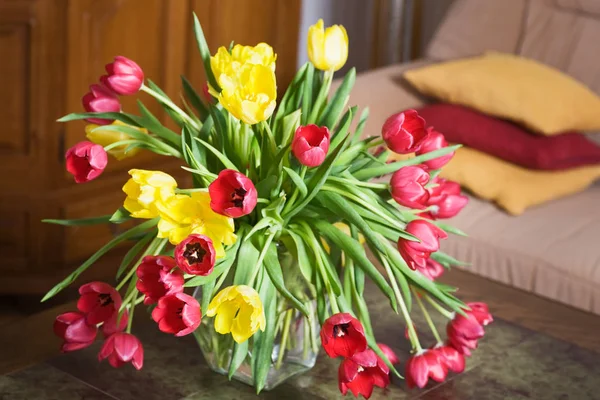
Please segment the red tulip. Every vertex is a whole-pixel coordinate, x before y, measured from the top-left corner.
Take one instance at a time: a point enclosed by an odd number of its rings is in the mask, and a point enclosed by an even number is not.
[[[323,347],[328,355],[333,358],[340,356],[348,358],[353,356],[356,353],[364,351],[367,347],[367,342],[362,324],[349,313],[337,313],[326,320],[323,325],[320,334]]]
[[[114,313],[110,319],[103,323],[101,327],[103,335],[106,338],[117,332],[122,332],[126,329],[128,322],[129,314],[126,309],[119,320],[119,313]],[[116,325],[118,320],[118,326]]]
[[[394,173],[391,179],[390,184],[391,195],[397,203],[408,208],[419,209],[425,208],[430,195],[425,186],[429,181],[430,177],[428,173],[421,165],[403,167]]]
[[[91,345],[94,341],[97,333],[97,329],[95,325],[88,325],[84,314],[77,312],[67,312],[56,317],[53,328],[55,335],[64,340],[60,350],[63,352],[68,352],[82,349]]]
[[[215,102],[215,98],[210,94],[209,89],[208,82],[205,82],[202,87],[202,94],[206,103],[211,104],[212,104]]]
[[[447,369],[456,373],[462,373],[465,368],[465,359],[463,355],[450,345],[444,344],[445,345],[439,344],[432,349],[432,350],[437,352],[442,362],[446,365]]]
[[[251,213],[255,207],[257,202],[257,191],[252,181],[243,174],[233,170],[227,169],[220,172],[216,180],[209,185],[209,192],[211,200],[210,206],[213,211],[219,214],[234,218],[240,217]]]
[[[118,368],[130,361],[134,367],[138,370],[142,369],[144,354],[143,347],[140,341],[134,335],[127,333],[119,332],[113,334],[105,340],[101,349],[98,355],[98,360],[101,361],[107,358],[111,366]]]
[[[382,128],[382,136],[388,147],[394,152],[400,154],[406,154],[415,152],[419,149],[427,135],[425,127],[425,120],[414,110],[408,110],[403,112],[390,116],[385,122]]]
[[[436,131],[431,127],[427,129],[428,134],[419,148],[416,152],[417,156],[435,151],[447,147],[448,145],[443,134]],[[454,155],[454,151],[446,155],[438,157],[422,163],[432,170],[439,169],[448,163]]]
[[[430,258],[426,260],[425,266],[421,267],[417,265],[417,270],[428,279],[432,281],[436,280],[439,277],[444,273],[445,269],[441,264]]]
[[[78,143],[69,149],[65,155],[67,171],[73,175],[76,183],[84,183],[95,179],[102,174],[107,165],[108,160],[107,153],[102,146],[88,141],[84,141]]]
[[[121,105],[115,93],[103,85],[99,84],[94,84],[90,86],[90,91],[83,96],[82,101],[84,109],[88,112],[95,112],[99,113],[110,112],[121,112]],[[113,120],[94,118],[89,118],[85,120],[93,124],[104,125],[112,124]]]
[[[373,391],[374,385],[383,388],[388,386],[390,382],[389,375],[389,368],[371,349],[367,349],[349,358],[344,359],[340,365],[338,372],[339,386],[340,391],[344,396],[349,389],[356,398],[360,394],[369,399]]]
[[[193,275],[207,276],[212,272],[214,267],[216,254],[211,239],[205,235],[195,234],[191,234],[176,246],[174,253],[177,264],[185,273]]]
[[[80,287],[79,292],[81,296],[78,301],[77,307],[81,312],[86,313],[86,320],[88,324],[95,325],[109,320],[114,314],[118,312],[122,302],[121,297],[117,291],[111,286],[102,282],[91,282]]]
[[[327,127],[319,127],[316,125],[313,124],[305,126],[299,126],[296,131],[291,146],[292,152],[301,164],[310,167],[315,167],[321,165],[327,156],[330,144],[330,133]]]
[[[136,287],[139,291],[145,295],[144,304],[147,305],[156,303],[161,297],[176,293],[183,292],[184,279],[183,274],[177,267],[174,258],[167,256],[145,256],[136,271],[138,279]]]
[[[137,63],[123,56],[116,56],[113,63],[107,64],[105,68],[108,74],[101,77],[100,79],[103,84],[114,92],[120,95],[131,95],[137,93],[143,85],[144,79],[144,73]]]
[[[448,236],[443,230],[432,224],[424,220],[413,220],[407,224],[405,230],[419,239],[421,242],[410,241],[401,237],[398,240],[398,250],[411,269],[415,270],[419,267],[424,268],[431,253],[439,250],[439,238],[444,239]]]
[[[399,358],[391,348],[385,344],[381,343],[376,344],[384,354],[387,357],[391,364],[396,364],[399,362]]]
[[[467,196],[461,195],[461,189],[459,183],[436,177],[433,182],[438,185],[428,189],[429,195],[428,206],[435,206],[429,212],[431,219],[441,219],[454,217],[465,207],[469,200]]]
[[[447,327],[448,343],[463,355],[468,356],[472,355],[470,350],[477,348],[478,342],[484,335],[484,327],[493,321],[493,317],[489,312],[487,305],[484,303],[466,303],[471,309],[465,311],[466,316],[456,314],[452,320],[448,323]]]
[[[178,293],[166,296],[159,299],[157,307],[152,312],[152,319],[159,324],[159,328],[162,332],[174,334],[177,336],[184,336],[194,331],[201,324],[201,313],[200,306],[197,300],[193,297],[184,293]]]
[[[405,377],[408,388],[412,388],[416,387],[423,388],[427,383],[429,378],[442,383],[446,378],[448,369],[446,365],[441,359],[437,352],[432,350],[426,349],[409,358],[406,364],[405,371]]]

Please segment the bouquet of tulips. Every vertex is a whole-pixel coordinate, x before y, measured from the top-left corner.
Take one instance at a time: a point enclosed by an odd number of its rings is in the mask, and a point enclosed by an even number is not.
[[[368,110],[357,116],[357,107],[346,107],[356,74],[350,70],[334,93],[330,94],[333,73],[346,63],[349,42],[343,26],[324,27],[321,20],[308,32],[308,62],[298,72],[280,100],[276,101],[276,55],[269,45],[221,47],[211,56],[197,17],[193,26],[207,77],[207,85],[198,93],[183,76],[181,101],[171,100],[132,60],[119,56],[106,67],[107,74],[81,99],[86,112],[67,115],[59,121],[87,120],[87,140],[78,144],[66,152],[66,167],[78,184],[99,178],[107,164],[107,153],[118,160],[133,156],[142,149],[182,160],[182,168],[191,174],[193,187],[179,187],[175,179],[164,172],[133,169],[123,187],[124,203],[114,214],[79,220],[45,220],[63,225],[118,224],[135,219],[140,223],[115,237],[48,293],[44,300],[56,295],[114,246],[127,240],[133,243],[119,267],[115,286],[98,281],[82,285],[76,311],[57,316],[54,333],[64,339],[63,352],[89,347],[100,328],[105,339],[98,356],[117,368],[130,361],[137,370],[143,365],[143,344],[130,332],[137,304],[148,306],[159,330],[179,337],[208,328],[229,344],[221,370],[232,376],[245,364],[258,391],[264,388],[270,370],[281,366],[282,354],[294,347],[289,332],[298,326],[291,321],[298,316],[304,321],[304,353],[322,346],[328,357],[341,357],[339,390],[369,397],[374,386],[386,387],[399,359],[390,347],[376,342],[364,296],[367,278],[386,296],[393,311],[401,316],[414,352],[404,366],[407,385],[423,387],[429,379],[444,380],[449,370],[462,372],[465,358],[483,335],[483,326],[493,320],[484,303],[465,305],[452,294],[456,289],[435,281],[446,267],[460,263],[439,250],[439,240],[462,232],[438,221],[456,215],[467,201],[456,184],[436,177],[458,146],[448,146],[442,134],[426,128],[424,120],[412,109],[389,117],[380,135],[362,138]],[[133,96],[141,90],[156,99],[179,128],[176,132],[166,127],[138,100],[138,114],[122,111],[118,96]],[[426,317],[438,343],[423,348],[411,319],[414,302]],[[448,318],[447,340],[442,340],[430,318],[425,304]],[[415,153],[415,157],[388,161],[393,154]],[[186,288],[196,288],[195,295],[186,294]]]

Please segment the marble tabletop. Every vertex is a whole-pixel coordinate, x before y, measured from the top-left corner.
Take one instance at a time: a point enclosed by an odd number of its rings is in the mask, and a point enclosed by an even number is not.
[[[0,377],[0,399],[4,400],[137,399],[151,400],[234,399],[239,400],[256,398],[253,388],[237,382],[229,382],[227,378],[209,370],[193,337],[176,338],[159,332],[152,323],[142,323],[134,333],[144,342],[145,354],[144,368],[138,372],[129,365],[114,370],[106,362],[98,363],[97,359],[100,343],[81,351],[63,355],[33,366]],[[391,386],[385,390],[376,388],[371,399],[453,399],[457,400],[536,399],[544,400],[563,399],[583,400],[600,398],[600,354],[496,318],[486,330],[486,335],[472,357],[468,359],[467,369],[463,374],[450,376],[443,384],[430,383],[424,390],[409,390],[402,379],[393,377]],[[342,398],[337,386],[337,370],[340,360],[333,360],[321,355],[311,372],[295,377],[271,391],[262,393],[259,397],[269,399],[331,399]],[[394,315],[387,302],[374,287],[367,287],[367,296],[377,339],[393,348],[401,356],[402,366],[408,355],[408,344],[404,336],[404,328],[400,318]],[[415,311],[417,324],[423,344],[434,342],[424,322]],[[138,310],[135,317],[143,320],[144,313]],[[437,317],[438,327],[443,328],[443,321]],[[39,335],[50,335],[51,326],[47,331]]]

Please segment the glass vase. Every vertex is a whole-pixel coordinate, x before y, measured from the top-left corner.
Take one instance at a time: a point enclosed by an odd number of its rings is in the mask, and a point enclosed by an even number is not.
[[[290,307],[289,303],[282,297],[278,295],[278,317],[277,330],[271,360],[271,364],[267,377],[264,390],[272,389],[292,376],[305,372],[312,368],[315,364],[320,345],[320,327],[316,314],[316,303],[313,299],[306,302],[312,322],[300,312]],[[200,348],[208,365],[213,371],[228,376],[235,343],[230,334],[222,335],[215,331],[213,322],[214,318],[205,318],[194,333]],[[278,255],[288,289],[307,298],[314,295],[314,288],[300,275],[296,259],[289,254],[283,245],[278,245]],[[250,337],[246,357],[240,366],[230,377],[251,386],[255,385],[252,373],[252,363],[253,341]],[[202,287],[198,287],[194,295],[200,302]]]

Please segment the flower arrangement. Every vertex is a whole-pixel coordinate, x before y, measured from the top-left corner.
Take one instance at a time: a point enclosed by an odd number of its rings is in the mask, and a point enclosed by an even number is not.
[[[107,74],[82,99],[86,113],[69,114],[59,121],[88,120],[86,140],[66,152],[66,168],[80,184],[100,177],[111,154],[117,161],[145,150],[180,159],[194,181],[191,188],[181,188],[173,177],[163,172],[132,169],[124,186],[124,205],[112,215],[79,220],[45,220],[64,225],[119,224],[136,218],[140,223],[115,237],[45,295],[43,301],[57,294],[113,247],[126,240],[133,243],[118,269],[115,286],[97,281],[80,286],[77,310],[57,316],[53,331],[64,340],[62,351],[73,351],[92,345],[100,329],[105,339],[98,356],[117,368],[128,362],[139,370],[143,364],[143,345],[131,332],[136,306],[143,303],[162,332],[179,336],[194,333],[212,367],[235,378],[242,368],[258,391],[269,387],[270,375],[289,360],[315,358],[320,344],[329,357],[340,357],[339,388],[369,398],[374,386],[387,387],[400,359],[390,347],[376,342],[364,296],[367,277],[388,299],[392,310],[402,317],[414,352],[405,364],[405,377],[408,387],[424,387],[429,378],[442,382],[449,371],[460,372],[492,318],[485,303],[464,304],[453,295],[455,288],[435,282],[446,268],[460,263],[439,250],[439,241],[449,234],[464,234],[438,220],[456,215],[467,202],[456,183],[436,177],[458,146],[448,146],[442,134],[425,127],[425,122],[413,109],[391,116],[382,127],[382,136],[362,137],[368,109],[357,118],[357,107],[346,107],[355,77],[354,69],[347,73],[338,89],[329,96],[333,73],[346,63],[349,41],[343,26],[324,27],[321,20],[308,31],[308,62],[298,72],[281,99],[277,102],[276,55],[269,45],[221,47],[211,55],[196,17],[195,32],[208,83],[199,94],[183,77],[182,109],[149,79],[135,62],[120,56],[106,66]],[[119,96],[132,96],[141,91],[151,94],[180,128],[180,133],[167,128],[138,100],[139,115],[122,111]],[[431,347],[423,347],[411,318],[415,303],[424,314],[437,341]],[[430,318],[425,303],[448,318],[447,339],[443,341]],[[389,163],[390,152],[416,156]],[[186,288],[195,288],[194,296],[186,293]]]

